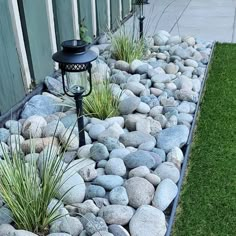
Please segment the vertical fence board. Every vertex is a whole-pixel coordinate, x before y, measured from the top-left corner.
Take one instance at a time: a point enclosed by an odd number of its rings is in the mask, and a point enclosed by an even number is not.
[[[122,18],[124,18],[129,14],[130,10],[130,1],[128,0],[122,0]]]
[[[110,0],[111,12],[110,10],[111,14],[111,29],[113,30],[117,29],[120,23],[120,7],[119,0]]]
[[[24,36],[24,41],[25,39],[29,63],[31,64],[31,75],[35,81],[36,85],[43,81],[45,76],[52,73],[53,69],[53,62],[51,58],[52,52],[50,44],[50,40],[49,29],[47,18],[46,4],[45,1],[39,0],[18,0],[20,11],[21,18],[23,25],[22,25]]]
[[[107,4],[107,0],[96,0],[96,4],[97,18],[97,35],[101,34],[103,32],[107,32],[108,28],[108,13]]]
[[[21,72],[20,64],[16,49],[16,44],[14,40],[14,35],[11,22],[11,18],[8,6],[8,2],[4,0],[0,0],[0,53],[1,57],[0,62],[0,111],[2,114],[10,109],[14,105],[24,97],[25,93],[23,81],[22,77]]]
[[[93,38],[93,31],[92,16],[91,5],[91,1],[89,0],[78,0],[78,9],[80,25],[83,21],[87,29],[88,30],[87,35]]]
[[[61,42],[66,41],[64,40],[74,39],[73,19],[72,12],[72,1],[70,0],[53,0],[53,8],[54,12],[55,26],[57,42],[58,49],[60,49],[60,46]]]

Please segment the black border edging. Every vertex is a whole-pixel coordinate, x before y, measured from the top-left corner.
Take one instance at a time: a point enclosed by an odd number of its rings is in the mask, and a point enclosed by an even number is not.
[[[35,95],[41,94],[43,92],[44,88],[44,84],[42,83],[38,85],[33,91],[28,94],[19,102],[14,106],[7,112],[4,115],[0,116],[0,127],[3,127],[6,121],[12,119],[18,119],[22,110],[22,109],[27,101],[33,97]]]
[[[205,87],[206,81],[208,78],[208,74],[209,70],[212,60],[215,48],[216,42],[214,41],[213,43],[211,52],[209,60],[206,71],[205,72],[204,78],[202,82],[199,98],[196,108],[193,121],[191,127],[190,132],[186,146],[186,149],[184,157],[184,161],[181,168],[180,178],[177,185],[178,189],[178,192],[174,200],[173,205],[171,210],[171,214],[168,223],[167,231],[165,235],[166,236],[171,236],[172,227],[173,227],[175,219],[176,211],[178,206],[180,195],[181,190],[186,171],[187,166],[192,143],[193,135],[195,131],[197,118],[199,113],[201,101],[202,101],[203,92]]]

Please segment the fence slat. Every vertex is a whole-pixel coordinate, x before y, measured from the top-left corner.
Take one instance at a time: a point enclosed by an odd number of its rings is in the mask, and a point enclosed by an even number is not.
[[[107,32],[109,26],[108,25],[108,13],[107,4],[107,0],[96,0],[96,4],[97,18],[97,35],[101,34],[103,32]]]
[[[122,18],[125,18],[130,12],[130,1],[128,0],[122,0]]]
[[[16,49],[16,44],[14,38],[14,33],[12,27],[12,23],[7,1],[0,1],[0,53],[1,57],[0,64],[0,111],[2,114],[9,110],[13,106],[25,96],[24,84],[22,78],[20,64]]]
[[[45,76],[51,74],[53,70],[53,62],[51,58],[52,52],[50,42],[50,38],[47,14],[46,7],[46,2],[41,0],[18,0],[23,31],[26,48],[28,59],[30,66],[31,72],[31,76],[34,80],[37,85],[44,80]]]
[[[80,25],[83,21],[87,29],[88,30],[87,35],[93,38],[93,28],[92,17],[92,13],[91,8],[92,8],[90,0],[78,0],[78,7],[79,19]]]
[[[111,12],[110,10],[111,14],[111,29],[114,30],[117,28],[118,28],[118,27],[120,23],[120,4],[119,0],[110,0]]]
[[[62,41],[73,39],[74,37],[73,19],[72,12],[72,1],[70,0],[53,0],[54,17],[55,21],[55,26],[57,42],[58,49],[60,49],[60,45]]]

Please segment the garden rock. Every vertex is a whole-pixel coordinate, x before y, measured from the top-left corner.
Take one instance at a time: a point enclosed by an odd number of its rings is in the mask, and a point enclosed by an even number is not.
[[[89,130],[89,135],[91,138],[96,140],[98,138],[99,134],[103,132],[104,130],[105,132],[105,127],[103,125],[99,124],[94,124],[96,125],[92,125]]]
[[[144,166],[140,166],[135,168],[131,170],[130,170],[129,174],[129,178],[136,177],[141,177],[141,178],[146,176],[146,175],[150,173],[150,171],[148,167]]]
[[[129,154],[130,152],[130,151],[124,148],[119,148],[121,149],[114,149],[110,152],[109,159],[115,158],[119,158],[123,160],[125,156]]]
[[[157,186],[161,181],[160,177],[154,174],[150,173],[146,175],[145,174],[145,179],[147,179],[153,186]]]
[[[137,151],[129,154],[124,158],[124,162],[127,167],[128,168],[132,169],[141,166],[145,166],[149,168],[153,168],[151,167],[155,166],[156,162],[155,160],[149,152],[141,150],[139,150]]]
[[[178,147],[174,147],[167,155],[167,161],[169,162],[173,162],[176,166],[180,168],[182,163],[184,159],[183,153],[181,149]]]
[[[179,179],[180,175],[180,173],[178,169],[173,162],[163,162],[165,163],[161,163],[155,170],[154,173],[160,177],[162,179],[160,180],[166,179],[170,179],[175,183],[177,183]]]
[[[148,235],[149,236],[164,236],[166,232],[166,227],[165,216],[163,212],[151,206],[141,206],[136,212],[132,218],[129,225],[130,233],[131,235],[140,236]],[[146,223],[144,225],[143,221],[144,222]]]
[[[107,165],[106,163],[105,170],[106,174],[116,175],[120,176],[124,176],[126,173],[126,167],[123,160],[119,158],[113,158],[109,160],[108,159]]]
[[[64,233],[51,233],[46,236],[72,236],[70,234]],[[23,235],[22,234],[22,236],[23,236]]]
[[[155,34],[153,38],[154,38],[154,45],[161,46],[161,45],[165,45],[167,42],[169,38],[167,35],[159,32],[156,34]]]
[[[194,68],[198,67],[198,63],[194,60],[190,59],[186,59],[184,62],[184,65],[187,66],[194,67]]]
[[[130,235],[126,229],[120,225],[113,224],[108,227],[108,231],[114,235],[115,236],[130,236]]]
[[[111,204],[122,205],[128,205],[129,200],[128,197],[126,190],[123,186],[119,186],[115,188],[109,193],[109,200]]]
[[[90,219],[89,220],[85,226],[85,229],[88,235],[89,236],[90,236],[96,233],[97,232],[106,231],[107,233],[108,229],[108,228],[103,218],[99,217],[94,218]],[[100,236],[99,233],[98,236]]]
[[[85,214],[90,212],[94,214],[94,215],[98,215],[97,214],[99,210],[99,209],[94,203],[92,200],[87,200],[82,203],[76,203],[72,205],[77,208],[77,212],[82,215],[86,215]]]
[[[67,204],[72,205],[75,203],[79,203],[83,202],[85,196],[85,192],[86,188],[84,182],[84,181],[81,176],[77,173],[76,172],[72,173],[67,173],[71,171],[69,171],[65,173],[62,178],[62,182],[65,181],[63,185],[60,188],[58,194],[59,200],[70,188],[70,190],[65,196],[63,199],[63,202]]]
[[[198,99],[199,97],[197,92],[192,91],[184,89],[180,89],[182,90],[177,90],[175,91],[175,95],[176,99],[178,99],[182,101],[187,101],[196,103],[197,101],[198,103]]]
[[[11,134],[21,134],[22,126],[22,124],[18,121],[12,120],[8,120],[5,124],[6,128],[8,128]]]
[[[136,59],[132,61],[130,65],[130,71],[133,75],[134,74],[138,67],[144,64],[142,61]]]
[[[178,66],[173,63],[170,63],[165,66],[165,70],[167,74],[176,74],[178,72],[179,68]]]
[[[88,144],[86,145],[85,145],[79,148],[77,152],[78,158],[83,158],[87,159],[85,158],[90,158],[91,156],[90,150],[93,145],[92,144]]]
[[[129,82],[127,83],[126,83],[124,88],[127,89],[128,89],[134,93],[134,94],[138,96],[144,89],[145,91],[145,86],[140,83],[134,82]]]
[[[115,205],[110,205],[102,208],[101,209],[99,212],[99,216],[103,218],[107,224],[113,224],[124,225],[128,224],[134,213],[134,209],[129,206]]]
[[[97,172],[94,167],[94,165],[88,165],[90,166],[86,166],[80,169],[79,172],[80,176],[85,180],[83,181],[87,181],[87,182],[92,180],[96,178],[97,176]]]
[[[115,67],[117,69],[123,71],[129,72],[129,67],[130,69],[129,63],[125,62],[127,61],[118,60],[117,62],[116,60]]]
[[[91,185],[87,187],[86,190],[86,197],[87,199],[91,199],[96,197],[100,197],[101,198],[105,197],[106,192],[104,188],[100,186],[95,185]]]
[[[8,236],[37,236],[37,235],[29,231],[23,230],[14,230],[16,231],[11,231]]]
[[[5,207],[1,207],[0,210],[0,225],[3,224],[9,224],[13,221],[13,217],[12,213],[9,209]]]
[[[107,190],[111,190],[116,187],[122,185],[124,181],[120,176],[114,175],[101,175],[103,176],[98,176],[93,182],[93,184],[98,185],[103,187]]]
[[[31,116],[25,120],[24,125],[23,123],[22,132],[23,136],[28,139],[31,138],[40,138],[42,135],[42,130],[47,124],[46,120],[41,116],[35,115],[33,116]]]
[[[129,205],[135,208],[137,208],[143,205],[146,205],[150,204],[153,198],[155,189],[151,183],[145,179],[138,177],[134,177],[129,179],[125,182],[124,186],[126,189],[128,195],[129,201]]]
[[[154,137],[149,134],[138,131],[135,131],[127,133],[121,135],[119,139],[119,141],[125,145],[127,148],[127,146],[138,147],[140,144],[148,142],[153,142],[155,144],[156,142],[154,138]]]
[[[127,98],[121,101],[119,105],[119,110],[122,115],[126,115],[130,114],[135,111],[138,107],[141,101],[140,102],[140,98],[136,97],[131,97]]]
[[[43,95],[35,95],[26,103],[21,114],[21,118],[26,119],[31,116],[33,115],[46,116],[54,113],[60,111],[60,106],[56,105],[56,104],[55,100],[50,97]]]
[[[175,183],[170,179],[164,179],[158,186],[157,188],[152,202],[153,206],[154,206],[162,211],[167,210],[165,209],[169,206],[176,196],[178,191],[178,189]]]
[[[105,120],[109,125],[113,125],[115,123],[119,124],[122,129],[124,126],[124,118],[121,116],[116,116],[118,117],[114,117],[106,118]]]
[[[80,234],[82,232],[83,228],[83,226],[78,218],[69,216],[62,218],[57,228],[58,232],[54,231],[51,230],[54,227],[51,227],[50,231],[52,233],[61,233],[59,232],[67,233],[72,236],[76,236]]]
[[[7,142],[8,138],[10,135],[10,134],[9,130],[4,128],[0,128],[0,142],[5,142],[3,143]]]
[[[194,46],[196,42],[194,37],[190,36],[185,36],[184,38],[183,36],[183,40],[182,38],[183,42],[185,42],[190,46]]]
[[[108,159],[109,155],[109,153],[106,146],[104,144],[100,143],[97,143],[93,145],[90,149],[90,154],[92,159],[96,161],[98,161]]]
[[[166,151],[164,152],[169,152],[172,148],[176,147],[180,147],[181,148],[187,141],[189,133],[189,129],[184,125],[179,125],[169,128],[165,129],[159,132],[156,137],[157,141],[157,147],[162,149]]]
[[[114,139],[119,139],[120,135],[124,133],[124,131],[120,126],[118,123],[113,123],[113,124],[109,126],[106,130],[102,131],[98,136],[98,141],[102,140],[107,137],[116,138]]]
[[[143,114],[147,114],[150,110],[149,104],[148,106],[146,103],[142,102],[141,101],[139,105],[136,110],[136,111]]]
[[[63,145],[65,146],[67,151],[76,151],[78,149],[79,145],[79,141],[78,136],[74,133],[72,133],[72,131],[68,129],[68,131],[67,129],[64,133],[60,133],[59,136],[59,138],[62,144]]]
[[[43,137],[49,137],[51,136],[58,137],[64,133],[65,132],[65,128],[62,122],[57,120],[55,120],[50,122],[45,126],[43,127],[42,131]]]
[[[46,86],[48,91],[53,94],[57,96],[59,95],[63,95],[64,93],[62,83],[59,79],[56,79],[52,77],[48,76],[46,76],[44,82]]]
[[[171,81],[171,76],[167,74],[157,74],[153,76],[152,77],[151,79],[153,83],[166,83]]]
[[[71,114],[67,115],[60,120],[63,124],[65,128],[68,128],[72,126],[73,128],[76,124],[77,120],[77,115],[75,114]],[[84,121],[85,125],[86,125],[86,121],[85,123]],[[85,121],[85,117],[84,120]]]
[[[104,231],[101,231],[97,232],[91,236],[114,236],[114,235],[108,232]]]
[[[1,224],[0,227],[0,235],[2,236],[6,236],[10,234],[11,232],[15,231],[15,229],[12,225],[8,224]]]

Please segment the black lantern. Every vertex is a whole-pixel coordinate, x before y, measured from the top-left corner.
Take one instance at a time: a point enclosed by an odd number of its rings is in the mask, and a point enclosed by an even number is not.
[[[91,70],[92,64],[90,63],[97,58],[97,54],[91,50],[88,50],[88,44],[81,40],[69,40],[65,41],[61,44],[62,50],[55,53],[52,57],[53,60],[59,63],[59,67],[61,70],[62,76],[63,90],[67,96],[74,97],[76,106],[77,117],[79,136],[79,147],[85,145],[84,123],[83,118],[83,108],[82,103],[83,97],[87,96],[91,93],[92,89],[92,81]],[[88,85],[84,82],[88,82],[90,88],[86,87]]]
[[[143,36],[143,23],[145,18],[144,13],[144,5],[149,4],[148,0],[134,0],[134,5],[137,5],[138,9],[138,13],[139,25],[139,30],[140,38],[144,37]]]

